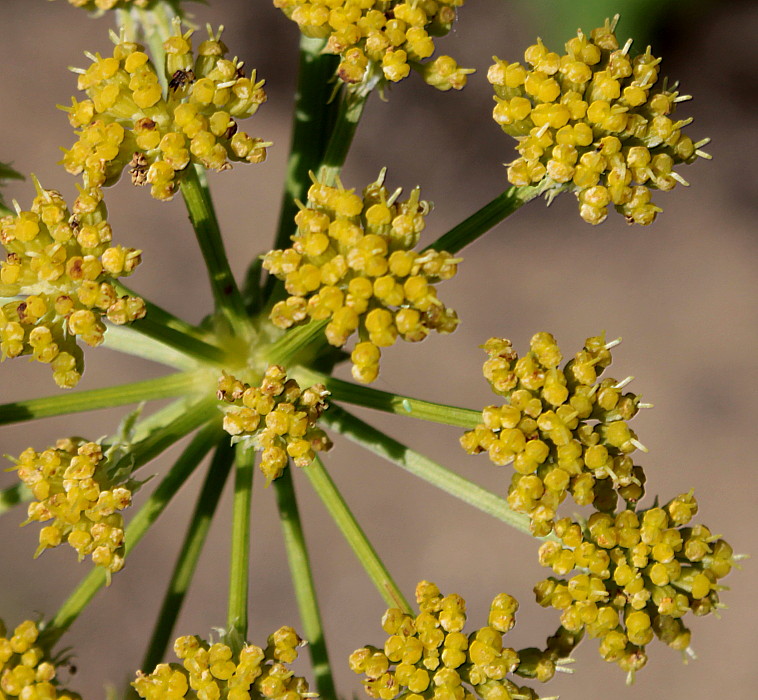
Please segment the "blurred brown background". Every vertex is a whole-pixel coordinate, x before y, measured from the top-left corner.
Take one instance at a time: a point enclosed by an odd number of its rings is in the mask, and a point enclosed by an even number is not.
[[[697,98],[680,109],[681,116],[695,115],[692,138],[712,137],[713,160],[680,170],[693,186],[655,197],[665,211],[651,228],[630,228],[615,213],[598,229],[580,221],[573,197],[560,197],[550,209],[535,201],[465,252],[458,277],[444,284],[440,293],[464,320],[453,336],[397,346],[385,353],[379,388],[476,408],[494,400],[480,372],[483,354],[476,346],[492,335],[508,336],[523,351],[536,330],[553,331],[568,356],[599,330],[625,339],[616,352],[612,376],[636,375],[633,388],[656,406],[635,419],[634,427],[651,452],[640,458],[648,473],[648,493],[667,498],[694,487],[701,505],[699,518],[744,553],[755,552],[756,361],[755,280],[758,175],[755,167],[758,3],[722,2],[675,3],[632,18],[637,31],[648,30],[655,54],[664,56],[663,70]],[[493,54],[515,61],[536,35],[569,37],[576,27],[565,6],[583,9],[585,2],[467,2],[455,31],[438,47],[479,72],[462,93],[440,94],[413,77],[388,92],[388,103],[372,97],[343,176],[346,185],[363,187],[387,164],[389,187],[422,185],[422,196],[437,203],[426,230],[429,237],[442,233],[505,187],[504,162],[513,159],[513,144],[490,119],[491,93],[484,76]],[[326,462],[360,520],[409,597],[417,580],[427,578],[468,599],[471,627],[481,625],[490,599],[501,590],[515,594],[523,603],[510,643],[517,647],[540,645],[557,624],[557,615],[532,603],[531,587],[548,573],[536,563],[537,544],[340,440]],[[0,9],[3,30],[0,117],[0,158],[73,199],[75,181],[58,166],[59,148],[74,141],[65,117],[53,105],[70,103],[76,82],[65,66],[87,64],[82,50],[109,52],[109,19],[91,20],[62,0],[3,0]],[[289,135],[297,31],[268,1],[219,0],[210,7],[192,6],[199,22],[225,23],[227,45],[268,80],[269,101],[245,129],[275,142],[266,165],[238,167],[211,180],[233,266],[241,274],[246,260],[267,248],[275,223]],[[649,647],[650,661],[632,688],[625,687],[623,673],[600,659],[595,640],[579,647],[575,674],[538,690],[567,699],[754,697],[758,674],[753,657],[758,625],[754,559],[727,579],[722,617],[691,620],[698,660],[683,666],[677,653],[656,642]],[[69,684],[91,698],[102,696],[105,684],[120,685],[138,665],[200,481],[196,477],[134,554],[126,568],[75,624],[66,640],[75,650],[79,671]],[[189,321],[199,321],[211,306],[205,275],[181,202],[159,203],[124,182],[108,193],[111,218],[119,242],[145,249],[144,262],[129,284]],[[338,686],[345,697],[363,692],[344,660],[355,647],[384,641],[379,623],[384,606],[303,479],[296,474]],[[88,569],[63,547],[32,562],[38,529],[19,529],[20,511],[1,518],[0,615],[10,626],[38,612],[50,617]],[[250,639],[259,643],[280,624],[299,625],[271,494],[258,480],[255,495]],[[206,634],[225,620],[229,501],[211,535],[176,634]],[[468,477],[504,493],[511,472],[457,452],[458,431],[365,413],[372,420]],[[96,438],[115,430],[119,409],[3,428],[0,453],[16,454],[32,443],[38,450],[67,434]],[[160,375],[165,369],[103,350],[88,353],[82,389]],[[48,369],[17,360],[1,367],[0,402],[53,393]],[[12,183],[5,192],[29,207],[32,184]],[[177,449],[144,471],[164,470]],[[13,474],[0,475],[0,487],[13,483]]]

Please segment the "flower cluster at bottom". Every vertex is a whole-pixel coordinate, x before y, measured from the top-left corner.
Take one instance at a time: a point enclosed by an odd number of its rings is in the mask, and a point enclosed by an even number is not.
[[[401,695],[408,700],[473,700],[472,691],[483,700],[534,700],[539,697],[531,688],[518,685],[505,676],[518,670],[521,660],[518,652],[503,645],[503,637],[514,625],[518,601],[506,594],[499,594],[492,602],[487,625],[467,635],[462,632],[466,619],[466,601],[455,593],[443,597],[436,584],[421,580],[416,589],[416,598],[420,612],[415,618],[396,608],[388,609],[382,620],[382,628],[390,635],[382,650],[369,646],[356,650],[349,658],[351,670],[365,675],[364,687],[371,697],[390,700]]]
[[[56,547],[65,541],[78,552],[80,560],[90,555],[93,562],[105,568],[109,581],[111,573],[121,570],[124,564],[124,522],[120,512],[131,504],[132,492],[123,485],[111,485],[107,471],[107,461],[99,444],[78,439],[61,439],[54,446],[38,453],[30,447],[18,457],[15,468],[21,481],[30,489],[35,499],[29,504],[27,523],[53,521],[40,530],[37,556],[46,549]]]
[[[210,644],[194,635],[176,638],[174,650],[182,664],[160,664],[149,674],[140,673],[132,684],[139,696],[148,700],[163,700],[188,697],[213,700],[223,697],[229,700],[267,699],[272,700],[297,700],[312,696],[308,691],[308,682],[286,666],[297,658],[297,648],[303,643],[293,628],[285,626],[270,635],[265,649],[254,645],[246,645],[237,654],[228,644],[218,643]]]
[[[729,573],[733,565],[733,553],[730,545],[703,525],[688,525],[698,509],[693,494],[678,495],[663,507],[654,507],[641,511],[624,510],[615,515],[594,513],[584,527],[566,518],[556,522],[555,530],[562,542],[545,541],[540,548],[540,562],[561,576],[577,568],[582,570],[567,581],[552,577],[537,584],[535,591],[538,603],[561,610],[561,626],[572,632],[585,632],[601,639],[599,651],[606,660],[615,662],[624,670],[632,672],[644,666],[647,660],[645,647],[655,636],[674,649],[685,651],[689,648],[690,632],[680,620],[688,611],[702,617],[719,607],[717,581]]]
[[[40,628],[33,620],[26,620],[16,627],[12,635],[8,636],[3,621],[0,619],[0,698],[20,698],[24,700],[81,700],[79,695],[59,687],[59,683],[56,678],[56,664],[50,657],[47,651],[39,644]]]

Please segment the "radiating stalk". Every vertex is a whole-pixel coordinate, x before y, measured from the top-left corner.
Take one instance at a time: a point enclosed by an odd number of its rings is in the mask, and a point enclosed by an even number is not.
[[[315,490],[381,596],[388,606],[400,608],[407,614],[413,614],[411,608],[352,513],[344,499],[329,475],[320,459],[316,457],[312,463],[303,470]]]
[[[317,691],[323,700],[336,700],[337,696],[332,677],[331,669],[324,637],[322,622],[306,544],[301,522],[291,474],[291,467],[285,469],[282,475],[273,481],[288,558],[291,576],[301,617],[304,635],[308,642]]]

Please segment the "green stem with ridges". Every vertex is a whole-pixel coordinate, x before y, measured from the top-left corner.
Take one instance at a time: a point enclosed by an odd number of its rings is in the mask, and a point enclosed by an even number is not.
[[[281,476],[273,481],[287,553],[291,576],[299,609],[305,637],[308,641],[316,687],[322,700],[336,700],[337,696],[332,676],[323,630],[319,607],[306,544],[301,522],[291,474],[291,467],[287,467]]]
[[[238,336],[245,338],[249,335],[250,327],[244,303],[231,270],[222,239],[219,226],[202,166],[190,164],[182,173],[180,188],[207,268],[213,294],[217,307],[229,321],[230,326]]]
[[[196,358],[189,348],[171,346],[157,340],[147,334],[144,334],[129,326],[109,325],[104,337],[103,347],[128,355],[141,358],[176,369],[183,370],[196,369],[199,364],[204,364],[209,361],[216,362],[208,357]]]
[[[300,45],[298,81],[293,119],[292,137],[285,181],[285,187],[274,248],[287,248],[290,243],[290,237],[294,232],[294,218],[298,210],[295,200],[305,201],[311,182],[309,174],[321,164],[335,119],[335,112],[339,104],[338,100],[329,100],[335,88],[332,81],[339,60],[337,56],[323,53],[325,40],[301,36]]]
[[[427,249],[456,253],[491,229],[523,205],[540,195],[544,191],[544,187],[539,186],[518,187],[512,186],[497,196],[493,200],[443,235],[427,247]]]
[[[41,418],[93,410],[153,400],[177,397],[191,394],[206,387],[207,371],[195,371],[173,374],[158,378],[97,389],[81,391],[13,402],[0,405],[0,425],[22,422]]]
[[[316,355],[321,347],[327,344],[324,333],[327,321],[315,321],[311,320],[305,324],[290,329],[268,348],[266,352],[266,358],[269,363],[289,366],[296,363],[306,363]],[[314,343],[319,338],[318,344]]]
[[[379,456],[380,456],[451,495],[500,520],[523,533],[531,535],[528,516],[514,512],[504,499],[457,474],[390,437],[339,407],[332,405],[320,419],[322,423]]]
[[[145,672],[150,672],[162,659],[172,635],[176,620],[181,609],[193,576],[232,464],[234,452],[227,440],[222,437],[209,468],[177,558],[161,608],[157,616],[153,633],[141,667]]]
[[[475,410],[435,403],[383,391],[341,380],[308,368],[298,368],[293,374],[303,386],[316,383],[323,383],[330,392],[330,400],[341,401],[394,414],[453,426],[465,429],[472,429],[482,422],[482,412]]]
[[[366,88],[358,92],[347,89],[343,89],[336,120],[320,167],[317,174],[318,179],[322,184],[334,185],[344,163],[353,140],[359,122],[371,90]]]
[[[214,423],[204,427],[185,450],[146,502],[133,517],[125,531],[125,559],[129,555],[151,526],[163,512],[169,503],[212,447],[217,443],[222,434],[220,426]],[[60,608],[50,623],[51,630],[47,638],[53,644],[67,630],[94,596],[106,584],[106,573],[102,567],[95,567],[85,577]]]
[[[227,629],[236,631],[240,640],[247,640],[249,573],[250,531],[253,477],[256,451],[245,448],[239,442],[236,448],[236,458],[232,524]]]
[[[365,534],[319,458],[317,456],[310,465],[303,470],[319,497],[381,596],[389,607],[398,607],[408,614],[413,614],[411,608]]]
[[[126,295],[142,298],[146,307],[146,319],[150,319],[154,324],[169,328],[182,334],[204,342],[206,336],[201,329],[179,318],[170,312],[154,303],[146,299],[119,280],[113,280],[112,284],[120,297]]]

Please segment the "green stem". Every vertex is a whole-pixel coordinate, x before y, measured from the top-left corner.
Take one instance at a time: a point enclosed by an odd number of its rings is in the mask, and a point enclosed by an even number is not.
[[[145,303],[147,312],[146,317],[152,320],[155,324],[170,328],[186,336],[190,336],[199,340],[204,340],[205,336],[202,330],[179,318],[165,309],[146,299],[136,292],[122,283],[120,280],[114,280],[113,284],[119,296],[136,296],[142,298]]]
[[[207,371],[196,371],[194,372],[177,373],[157,378],[98,389],[81,391],[13,402],[0,405],[0,425],[27,421],[47,417],[81,412],[146,401],[176,397],[194,393],[206,386]]]
[[[183,437],[205,423],[215,426],[220,425],[221,415],[213,401],[204,400],[191,405],[180,405],[178,414],[174,419],[158,428],[150,431],[143,439],[139,432],[146,432],[143,426],[137,430],[138,439],[134,442],[126,457],[133,466],[132,471],[147,463]]]
[[[233,508],[231,552],[227,625],[228,631],[235,630],[239,640],[247,640],[249,574],[250,530],[253,476],[255,461],[255,451],[238,444],[236,450],[235,482]]]
[[[303,470],[317,494],[340,530],[379,593],[388,606],[400,608],[407,614],[413,614],[411,608],[352,513],[344,499],[320,460],[317,456],[312,463]]]
[[[302,385],[318,383],[324,384],[331,394],[331,400],[348,402],[357,405],[390,413],[467,429],[472,429],[482,422],[481,411],[434,403],[397,394],[386,392],[344,381],[308,368],[298,368],[294,375]]]
[[[511,186],[483,207],[429,245],[427,249],[456,253],[491,229],[523,205],[540,195],[543,190],[540,186],[519,187]]]
[[[244,338],[248,337],[250,328],[243,300],[230,268],[210,194],[202,167],[198,165],[190,165],[183,172],[180,187],[208,272],[216,307],[224,314],[235,333]]]
[[[214,423],[206,426],[192,441],[140,510],[135,514],[125,531],[125,554],[126,558],[161,514],[207,453],[220,438],[222,433],[220,426]],[[106,571],[101,567],[95,567],[85,577],[60,608],[50,624],[51,630],[48,638],[52,645],[66,631],[96,594],[106,584]]]
[[[306,544],[300,518],[290,467],[284,470],[283,475],[273,481],[290,569],[291,576],[299,609],[305,637],[308,641],[317,691],[323,700],[336,700],[337,696],[332,677],[331,669],[324,637],[322,622]]]
[[[266,359],[269,363],[290,366],[297,363],[305,364],[316,356],[322,346],[327,344],[324,331],[328,321],[315,321],[311,320],[303,325],[290,329],[268,348],[266,352]]]
[[[103,347],[136,357],[140,357],[175,369],[186,370],[197,369],[199,362],[204,364],[209,361],[214,362],[219,361],[208,357],[198,358],[187,348],[168,345],[152,337],[129,326],[109,325],[104,337]]]
[[[505,500],[397,441],[333,404],[320,419],[329,427],[367,449],[451,495],[500,520],[521,532],[531,535],[528,516],[512,511]]]
[[[338,56],[321,53],[325,45],[325,40],[301,36],[300,45],[298,82],[293,119],[292,139],[287,167],[284,193],[274,248],[285,248],[289,246],[290,237],[294,232],[294,218],[298,210],[295,200],[304,201],[311,183],[309,174],[321,164],[333,125],[338,101],[329,99],[335,87],[332,82],[338,61]]]
[[[159,314],[151,315],[149,308],[147,316],[131,325],[132,329],[201,362],[217,364],[223,364],[225,357],[223,350],[200,339],[195,334],[191,335],[167,325],[159,318]]]
[[[317,178],[322,184],[333,185],[344,163],[366,103],[371,91],[367,88],[359,92],[343,89],[336,120],[321,166],[318,171]]]
[[[200,493],[183,542],[180,549],[161,608],[156,619],[156,623],[151,640],[143,660],[141,669],[149,673],[162,659],[173,632],[176,620],[181,609],[193,576],[233,461],[233,450],[223,437],[216,450]]]

